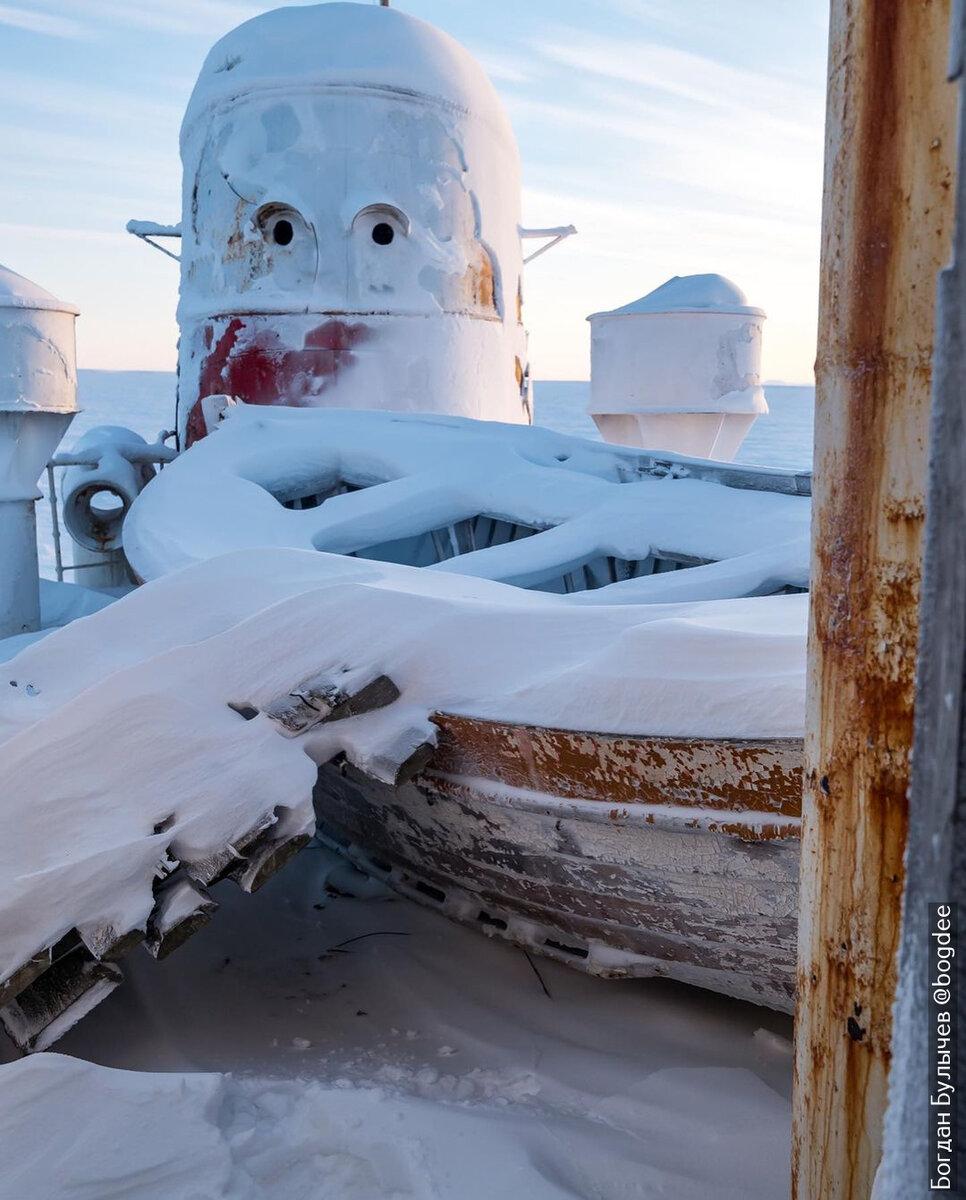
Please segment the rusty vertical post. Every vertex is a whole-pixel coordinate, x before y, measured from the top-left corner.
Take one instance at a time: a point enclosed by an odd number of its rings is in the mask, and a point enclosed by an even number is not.
[[[936,352],[934,357],[929,484],[925,538],[915,721],[899,983],[892,1043],[894,1066],[886,1121],[882,1186],[876,1200],[903,1200],[925,1194],[931,1182],[939,1194],[961,1195],[966,1178],[966,1125],[961,1097],[945,1089],[966,1085],[966,1000],[962,959],[957,957],[959,980],[945,989],[940,965],[949,951],[942,934],[949,932],[955,953],[961,954],[963,919],[966,915],[966,404],[966,122],[962,117],[966,95],[966,4],[955,14],[950,70],[960,96],[953,263],[941,273],[938,291]],[[939,1042],[945,1012],[950,1013],[960,1036]],[[935,906],[950,906],[954,930],[942,929],[943,912]],[[958,1051],[959,1061],[944,1059],[944,1052]]]
[[[945,80],[949,26],[949,0],[832,0],[816,397],[812,577],[795,1072],[792,1191],[797,1200],[868,1200],[881,1154],[907,827],[907,792],[912,731],[936,275],[949,259],[953,218],[956,95]]]

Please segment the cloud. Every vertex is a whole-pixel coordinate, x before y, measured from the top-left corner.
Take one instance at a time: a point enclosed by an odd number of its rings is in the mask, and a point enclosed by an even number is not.
[[[129,235],[124,231],[111,232],[77,227],[51,226],[26,223],[0,222],[0,238],[9,237],[18,240],[25,238],[36,238],[48,241],[52,239],[74,243],[81,242],[118,246],[126,243]]]
[[[534,335],[536,372],[575,377],[586,373],[587,313],[640,295],[673,274],[717,269],[732,277],[772,314],[765,335],[769,373],[803,378],[813,351],[824,93],[819,6],[792,0],[603,0],[594,5],[498,0],[487,9],[432,0],[406,0],[405,11],[436,18],[476,53],[504,96],[518,132],[527,187],[523,221],[531,226],[575,223],[581,233],[527,268],[526,314]],[[0,0],[0,27],[16,24],[51,37],[91,38],[92,55],[55,56],[44,38],[12,38],[0,80],[0,103],[9,115],[0,129],[6,213],[15,224],[0,225],[0,257],[85,302],[91,362],[115,362],[116,326],[134,295],[144,308],[144,329],[162,324],[169,337],[177,270],[120,231],[128,216],[176,220],[180,207],[177,126],[199,62],[216,37],[280,0]]]
[[[535,47],[543,57],[573,70],[659,92],[715,109],[749,113],[770,121],[780,116],[802,131],[810,128],[809,115],[821,111],[822,91],[785,78],[722,63],[710,57],[648,40],[588,38],[575,30],[565,32],[566,40],[540,41]]]
[[[158,100],[153,90],[147,95],[138,93],[138,80],[125,87],[107,87],[59,77],[47,77],[39,87],[37,73],[5,70],[0,75],[0,103],[5,109],[20,108],[35,116],[39,114],[70,118],[73,125],[80,117],[109,123],[115,137],[118,125],[134,124],[143,133],[145,126],[152,126],[155,130],[173,129],[175,140],[185,104]]]
[[[83,25],[68,17],[31,9],[26,9],[16,6],[0,4],[0,24],[10,27],[50,37],[76,39],[88,36],[87,31]]]
[[[577,176],[572,187],[530,187],[524,192],[523,221],[537,225],[573,221],[579,233],[525,269],[525,320],[531,331],[532,359],[537,376],[586,378],[588,343],[585,315],[635,299],[673,275],[717,271],[733,279],[769,314],[764,341],[766,373],[797,379],[808,379],[814,354],[817,305],[817,223],[791,224],[779,215],[699,207],[690,196],[664,203],[642,203],[605,190],[592,191],[592,180]]]
[[[108,27],[119,27],[179,35],[208,36],[223,34],[236,25],[265,10],[268,4],[248,3],[243,0],[83,0],[83,16],[86,22],[102,30]],[[48,13],[36,13],[38,21],[62,22],[82,28],[77,22],[64,16],[64,12],[76,13],[76,0],[47,0]]]
[[[478,49],[476,56],[481,63],[486,73],[491,80],[509,84],[523,84],[531,82],[539,72],[534,69],[535,65],[532,58],[519,57]]]
[[[799,137],[767,122],[739,119],[730,111],[707,108],[698,113],[685,112],[659,96],[597,93],[591,98],[581,96],[571,102],[554,102],[528,97],[508,97],[508,105],[517,123],[534,122],[556,131],[567,130],[567,154],[554,171],[559,189],[561,174],[566,173],[580,191],[580,180],[587,177],[580,163],[593,159],[595,184],[627,198],[627,202],[637,208],[659,204],[662,193],[687,189],[689,206],[752,213],[757,216],[780,217],[792,223],[813,223],[818,219],[821,184],[822,145],[819,130],[802,129]]]

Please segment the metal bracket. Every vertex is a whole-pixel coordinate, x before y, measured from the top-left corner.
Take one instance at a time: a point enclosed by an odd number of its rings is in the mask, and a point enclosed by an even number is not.
[[[558,227],[544,228],[519,228],[519,235],[521,239],[549,238],[550,240],[523,259],[524,266],[552,248],[565,239],[577,233],[576,227],[572,225]]]
[[[163,225],[152,221],[129,220],[126,225],[126,231],[144,241],[151,246],[175,261],[180,262],[180,257],[151,239],[154,237],[182,238],[180,223],[176,225]]]

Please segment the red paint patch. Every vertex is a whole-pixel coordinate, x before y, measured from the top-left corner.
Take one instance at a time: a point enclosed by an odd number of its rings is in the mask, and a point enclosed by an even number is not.
[[[206,325],[204,333],[205,348],[210,350],[202,364],[199,383],[199,397],[226,393],[248,404],[283,405],[310,407],[319,405],[322,392],[354,359],[353,348],[370,336],[370,328],[362,323],[351,323],[332,318],[307,331],[301,348],[288,347],[268,317],[247,318],[232,317],[212,349],[212,328]],[[190,445],[207,433],[200,406],[197,402],[189,414],[186,431],[186,444]]]

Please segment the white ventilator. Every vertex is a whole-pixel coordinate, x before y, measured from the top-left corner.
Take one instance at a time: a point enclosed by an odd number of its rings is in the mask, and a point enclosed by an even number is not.
[[[13,271],[0,266],[0,639],[37,630],[40,626],[39,578],[34,504],[40,496],[36,482],[77,411],[74,321],[78,311]]]
[[[761,340],[764,311],[749,304],[741,289],[719,274],[703,274],[673,278],[642,298],[618,309],[591,314],[591,400],[589,409],[605,441],[699,457],[731,461],[758,415],[768,411],[760,379]]]

